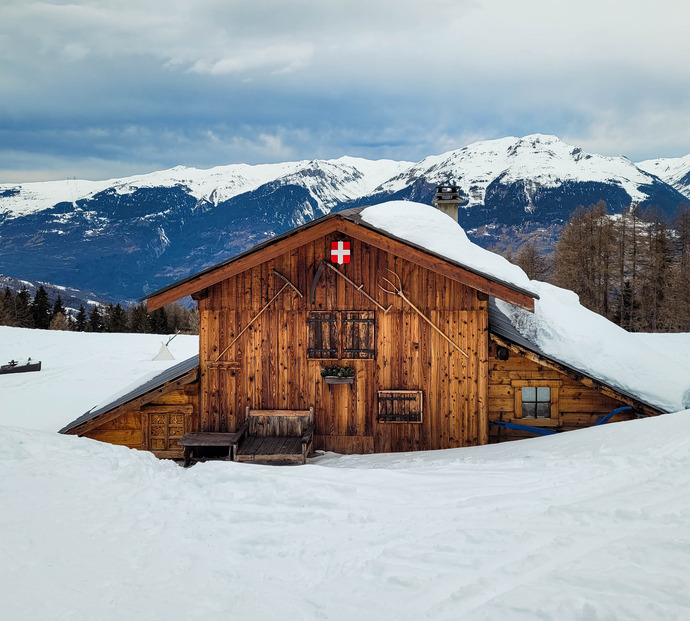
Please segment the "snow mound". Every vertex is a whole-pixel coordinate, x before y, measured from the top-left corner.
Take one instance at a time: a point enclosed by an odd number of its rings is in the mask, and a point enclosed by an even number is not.
[[[499,300],[499,307],[521,333],[547,355],[611,386],[619,388],[650,404],[670,412],[690,407],[690,368],[670,359],[603,317],[581,306],[576,293],[537,281],[531,281],[522,270],[499,255],[483,249],[470,241],[461,226],[450,217],[430,206],[406,201],[393,201],[363,209],[361,219],[370,224],[499,280],[519,287],[535,294],[535,312],[531,313]]]
[[[186,470],[148,454],[81,438],[0,427],[0,538],[3,617],[16,621],[55,619],[114,621],[125,619],[167,620],[217,617],[260,621],[274,619],[449,619],[478,620],[685,619],[690,608],[690,495],[678,492],[690,486],[690,411],[503,445],[406,454],[340,457],[328,455],[305,466],[284,468],[221,462],[200,464]]]

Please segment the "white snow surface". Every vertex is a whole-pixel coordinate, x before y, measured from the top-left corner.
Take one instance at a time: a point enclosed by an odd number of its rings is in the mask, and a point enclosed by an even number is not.
[[[690,368],[690,333],[632,333],[632,336],[646,345],[663,354],[667,357],[686,367]]]
[[[136,334],[102,334],[36,330],[0,326],[0,361],[4,364],[10,360],[31,358],[42,363],[42,371],[0,375],[0,425],[17,425],[31,429],[46,431],[57,431],[94,407],[125,393],[166,369],[198,353],[198,337],[179,335],[172,340],[169,347],[176,359],[169,361],[152,361],[162,343],[169,339],[164,335]]]
[[[690,198],[690,154],[679,158],[663,158],[647,160],[637,163],[637,166],[641,169],[657,176],[665,182],[672,186],[681,193]]]
[[[575,293],[542,282],[530,280],[522,270],[499,255],[483,249],[470,241],[459,224],[435,208],[417,203],[402,201],[394,201],[366,208],[360,214],[364,221],[375,226],[504,282],[516,285],[537,294],[540,298],[535,301],[535,312],[531,313],[499,300],[499,306],[520,332],[546,354],[614,387],[621,388],[641,400],[670,412],[690,407],[690,367],[678,364],[605,318],[581,306]]]
[[[187,470],[146,453],[84,439],[0,426],[0,577],[3,618],[19,621],[42,619],[90,621],[197,619],[403,620],[414,619],[480,621],[683,620],[690,617],[690,495],[682,492],[690,487],[690,411],[501,445],[431,452],[346,457],[329,454],[296,468],[209,461]]]
[[[43,372],[0,376],[0,587],[2,618],[23,621],[43,619],[116,621],[224,618],[237,619],[364,620],[413,619],[481,621],[682,620],[690,617],[690,495],[681,492],[690,486],[690,411],[499,445],[427,452],[357,456],[322,455],[299,467],[274,467],[224,462],[199,463],[189,470],[142,452],[53,432],[99,401],[157,364],[150,360],[165,337],[158,335],[85,334],[0,327],[0,361],[10,352],[44,360]],[[179,360],[196,352],[197,338],[177,336],[169,346]],[[662,349],[667,335],[643,335],[643,339]]]
[[[473,143],[462,148],[426,158],[382,185],[377,190],[394,192],[402,189],[421,176],[431,183],[443,184],[452,183],[460,186],[469,200],[466,209],[478,204],[483,204],[487,188],[494,180],[499,180],[504,184],[524,180],[528,211],[532,206],[532,198],[538,187],[553,187],[565,181],[600,182],[610,182],[622,187],[631,197],[633,201],[642,201],[647,197],[638,189],[638,185],[651,183],[654,179],[625,157],[609,157],[587,153],[551,135],[533,134],[521,138],[510,137]]]
[[[60,202],[75,202],[110,188],[119,194],[129,194],[140,188],[163,187],[183,187],[198,200],[207,201],[215,205],[242,193],[254,190],[266,183],[275,181],[280,184],[297,183],[315,192],[317,200],[326,212],[334,203],[366,195],[383,182],[410,166],[411,162],[387,160],[370,160],[345,156],[332,160],[310,160],[272,164],[255,165],[239,164],[203,169],[181,166],[166,170],[123,178],[100,181],[72,180],[15,184],[0,184],[0,192],[18,190],[18,194],[0,199],[0,213],[6,213],[8,217],[18,217],[50,208]]]

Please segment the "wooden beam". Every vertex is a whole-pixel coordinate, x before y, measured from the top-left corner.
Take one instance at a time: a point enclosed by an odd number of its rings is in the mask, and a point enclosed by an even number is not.
[[[601,382],[565,365],[558,363],[518,345],[491,332],[490,338],[499,345],[507,348],[531,361],[561,373],[580,383],[601,393],[631,406],[647,415],[655,416],[665,413],[663,412],[626,395],[621,394],[611,387],[606,385]]]
[[[79,426],[65,432],[65,434],[82,436],[101,425],[106,423],[129,411],[137,409],[166,394],[184,387],[198,379],[198,367],[175,380],[166,383],[156,389],[146,393],[139,397],[123,404],[112,410],[105,412],[90,420],[83,423]]]

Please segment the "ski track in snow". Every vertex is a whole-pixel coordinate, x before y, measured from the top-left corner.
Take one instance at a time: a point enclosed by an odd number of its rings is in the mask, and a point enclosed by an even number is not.
[[[115,621],[219,618],[262,620],[276,619],[591,620],[684,620],[690,617],[690,419],[690,411],[541,438],[492,446],[417,453],[315,457],[304,467],[276,467],[218,462],[198,464],[188,470],[141,452],[53,432],[157,364],[150,361],[166,336],[79,334],[0,327],[0,360],[9,353],[43,359],[45,371],[1,377],[0,430],[0,586],[2,618],[23,621],[42,619]],[[196,337],[178,337],[169,345],[179,360],[196,352]]]
[[[5,504],[0,518],[0,578],[4,587],[3,608],[10,619],[138,619],[203,618],[217,613],[229,618],[348,619],[685,619],[690,609],[690,499],[681,492],[690,482],[690,411],[673,415],[498,446],[409,454],[342,457],[328,454],[303,467],[281,468],[221,462],[199,464],[187,470],[147,454],[89,440],[10,428],[0,429],[0,487]]]

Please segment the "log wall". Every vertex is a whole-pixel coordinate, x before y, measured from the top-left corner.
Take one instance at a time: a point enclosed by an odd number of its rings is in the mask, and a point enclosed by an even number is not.
[[[149,450],[160,458],[183,458],[183,449],[177,446],[177,439],[189,431],[198,431],[199,410],[198,381],[185,387],[158,397],[150,402],[137,408],[124,412],[115,418],[78,435],[97,440],[140,450]]]
[[[447,448],[487,442],[488,304],[485,294],[358,240],[334,232],[212,286],[200,298],[200,429],[206,431],[233,431],[243,420],[245,409],[315,409],[316,448],[351,453]],[[310,311],[375,311],[375,355],[373,359],[312,360],[307,357],[307,318]],[[377,390],[423,390],[423,419],[421,423],[376,422]],[[331,270],[326,268],[316,288],[314,303],[310,304],[309,295],[314,275],[322,259],[329,261],[331,242],[344,238],[351,243],[351,263],[336,266],[384,307],[393,306],[387,314],[380,310],[359,291]],[[379,289],[379,275],[390,277],[389,269],[400,275],[406,296],[469,355],[467,359],[441,337],[402,300]],[[327,386],[320,375],[322,366],[351,365],[357,372],[353,385]],[[273,268],[288,278],[304,294],[302,298],[288,288],[275,300],[225,354],[220,355],[285,283],[271,273]]]
[[[558,413],[558,418],[542,420],[534,424],[538,426],[553,427],[562,430],[571,430],[591,426],[599,417],[627,404],[604,394],[593,388],[588,387],[565,374],[537,363],[513,351],[509,351],[508,360],[500,360],[497,355],[497,343],[491,342],[489,348],[489,420],[500,420],[522,424],[532,424],[532,421],[526,421],[521,418],[521,413],[516,414],[516,393],[526,381],[552,386],[552,398],[557,399],[556,409]],[[491,442],[529,437],[536,437],[532,434],[493,427],[489,428]],[[610,422],[631,419],[635,416],[628,411],[615,416]]]

